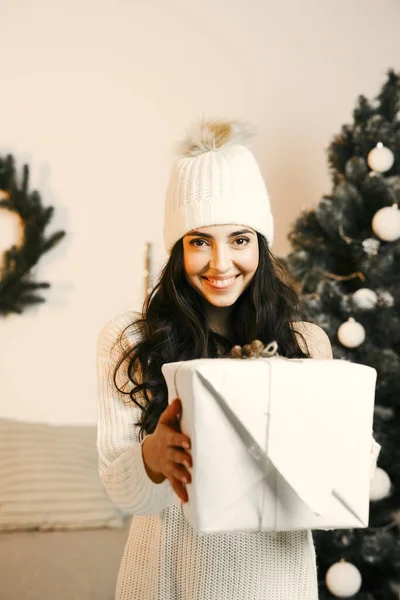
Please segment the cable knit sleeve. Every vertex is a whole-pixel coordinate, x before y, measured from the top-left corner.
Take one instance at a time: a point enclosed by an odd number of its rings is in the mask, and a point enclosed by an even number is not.
[[[140,420],[141,410],[134,405],[129,396],[117,391],[113,381],[113,371],[123,349],[135,343],[134,327],[130,327],[124,335],[121,346],[119,340],[122,332],[139,317],[138,313],[128,312],[119,315],[105,325],[99,336],[97,344],[98,421],[97,434],[97,445],[99,461],[99,472],[100,478],[110,498],[120,507],[130,513],[140,515],[156,515],[172,503],[172,488],[168,479],[159,484],[154,483],[148,476],[144,466],[141,444],[138,437],[139,427],[134,424]],[[129,382],[126,372],[127,365],[123,364],[118,372],[117,383],[121,388],[125,385],[133,385]]]

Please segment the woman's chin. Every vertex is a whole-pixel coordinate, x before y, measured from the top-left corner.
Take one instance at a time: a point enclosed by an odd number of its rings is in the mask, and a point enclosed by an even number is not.
[[[227,308],[232,306],[236,302],[237,298],[237,294],[231,294],[223,296],[219,295],[220,296],[215,296],[211,294],[204,295],[207,302],[213,306],[221,308]]]

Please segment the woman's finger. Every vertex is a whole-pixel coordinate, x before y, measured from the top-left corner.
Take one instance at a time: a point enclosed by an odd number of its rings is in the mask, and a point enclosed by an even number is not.
[[[172,462],[184,465],[187,469],[192,467],[192,458],[190,454],[182,450],[171,448],[169,452],[168,457]]]
[[[168,467],[168,476],[172,475],[171,476],[180,481],[185,485],[191,482],[191,475],[189,471],[182,465],[176,464],[178,463],[171,462]]]
[[[180,499],[182,501],[185,503],[188,502],[188,494],[185,486],[178,480],[172,477],[170,478],[169,478],[171,485],[174,491]]]
[[[167,425],[174,427],[176,426],[177,420],[181,411],[181,401],[177,398],[170,404],[166,408],[161,415],[158,422],[162,424]]]
[[[182,434],[175,432],[177,431],[170,430],[168,438],[168,443],[170,446],[181,447],[187,450],[191,449],[191,441],[189,437],[189,436]]]

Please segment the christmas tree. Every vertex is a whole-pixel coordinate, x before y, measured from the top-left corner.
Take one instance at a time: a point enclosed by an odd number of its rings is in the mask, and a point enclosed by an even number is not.
[[[281,260],[289,270],[299,290],[306,319],[322,327],[331,339],[334,358],[368,365],[377,369],[377,380],[374,419],[374,437],[382,447],[375,476],[371,486],[369,527],[365,529],[314,531],[316,547],[321,600],[344,597],[360,600],[389,600],[400,599],[400,417],[398,408],[400,404],[400,107],[400,75],[390,70],[379,95],[372,102],[362,95],[358,98],[353,114],[354,123],[343,127],[328,147],[328,158],[332,181],[332,193],[323,197],[315,208],[303,211],[292,227],[289,237],[291,252]]]

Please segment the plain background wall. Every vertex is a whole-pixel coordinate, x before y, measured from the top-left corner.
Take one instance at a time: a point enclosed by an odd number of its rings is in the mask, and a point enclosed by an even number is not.
[[[400,70],[399,0],[276,1],[264,0],[143,1],[73,0],[66,2],[17,0],[0,2],[1,76],[0,113],[0,154],[13,153],[19,169],[25,161],[31,169],[31,188],[39,190],[44,204],[55,206],[55,214],[46,233],[65,228],[67,236],[57,247],[42,258],[33,273],[37,280],[51,282],[44,304],[0,320],[0,416],[58,423],[94,423],[96,419],[95,344],[103,324],[125,308],[140,308],[144,293],[145,242],[152,242],[158,267],[165,261],[162,233],[164,193],[175,144],[190,123],[202,116],[244,117],[259,129],[253,147],[270,192],[276,227],[275,254],[282,255],[288,251],[287,232],[301,208],[314,205],[331,189],[325,148],[344,123],[351,122],[354,103],[359,93],[375,98],[390,67]],[[15,217],[0,211],[0,253],[19,235]]]

